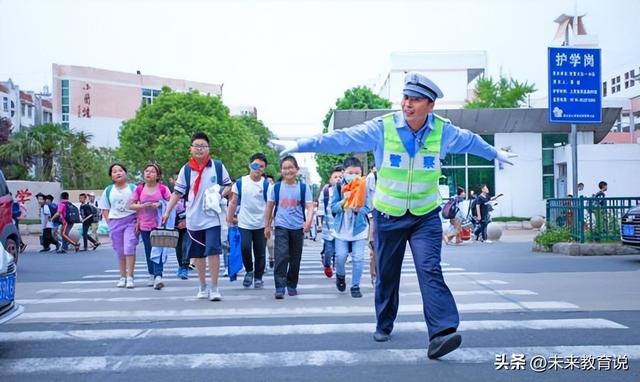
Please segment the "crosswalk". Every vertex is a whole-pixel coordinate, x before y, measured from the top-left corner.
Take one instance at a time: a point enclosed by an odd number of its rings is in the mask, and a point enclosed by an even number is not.
[[[241,277],[233,283],[221,277],[222,303],[196,299],[197,278],[193,272],[188,281],[175,278],[177,265],[172,258],[165,268],[165,289],[158,291],[145,286],[146,262],[136,261],[137,287],[131,290],[114,288],[118,275],[115,268],[80,276],[75,280],[48,285],[19,300],[26,308],[25,313],[0,332],[0,343],[16,347],[39,345],[64,349],[53,354],[41,352],[36,356],[0,356],[0,374],[16,377],[31,375],[58,375],[155,370],[215,370],[306,367],[372,367],[376,365],[427,365],[434,362],[426,358],[427,336],[418,284],[410,254],[406,256],[403,268],[400,311],[391,341],[385,345],[372,342],[371,334],[375,329],[374,295],[366,263],[361,286],[364,298],[356,299],[335,289],[335,278],[327,279],[322,273],[319,243],[307,243],[304,250],[298,296],[274,301],[273,273],[265,274],[265,289],[242,288]],[[492,368],[498,354],[522,354],[565,357],[585,355],[618,357],[622,355],[633,361],[640,360],[640,341],[602,343],[590,341],[588,336],[568,344],[540,345],[538,338],[552,339],[556,334],[605,332],[622,339],[631,329],[625,324],[594,314],[581,314],[581,307],[571,302],[544,298],[534,290],[522,289],[492,274],[473,272],[442,262],[445,278],[456,299],[461,316],[460,332],[471,341],[439,361],[451,364],[486,364]],[[122,348],[122,344],[132,344],[130,353],[115,354],[103,350],[112,346]],[[505,340],[484,344],[478,339],[489,334]],[[347,282],[349,286],[351,265],[347,265]]]

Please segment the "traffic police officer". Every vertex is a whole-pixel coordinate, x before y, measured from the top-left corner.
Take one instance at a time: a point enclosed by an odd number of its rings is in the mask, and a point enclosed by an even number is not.
[[[311,152],[338,153],[374,151],[375,163],[378,170],[378,179],[373,203],[375,208],[374,217],[377,228],[375,243],[377,251],[375,297],[377,324],[374,340],[380,342],[388,341],[398,309],[400,276],[407,240],[411,248],[422,295],[424,317],[428,328],[429,340],[428,357],[438,358],[458,348],[462,338],[457,332],[459,317],[455,301],[444,280],[441,267],[441,249],[442,227],[439,215],[441,200],[438,188],[438,181],[441,175],[441,160],[449,153],[466,153],[511,164],[510,159],[517,155],[495,149],[474,133],[454,126],[450,121],[432,112],[437,99],[444,96],[436,84],[422,74],[411,72],[406,75],[403,93],[402,111],[388,114],[346,129],[335,130],[326,134],[293,142],[274,141],[283,148],[283,154],[291,152]]]

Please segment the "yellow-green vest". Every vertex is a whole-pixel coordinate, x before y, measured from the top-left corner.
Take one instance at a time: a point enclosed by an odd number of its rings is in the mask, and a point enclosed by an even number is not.
[[[401,140],[396,127],[393,114],[388,114],[382,117],[384,128],[384,147],[382,164],[378,172],[377,184],[373,202],[375,209],[391,216],[402,216],[408,211],[417,216],[422,216],[440,207],[441,201],[438,185],[441,174],[440,155],[443,128],[446,120],[434,113],[433,128],[429,133],[423,146],[413,158],[409,156]]]

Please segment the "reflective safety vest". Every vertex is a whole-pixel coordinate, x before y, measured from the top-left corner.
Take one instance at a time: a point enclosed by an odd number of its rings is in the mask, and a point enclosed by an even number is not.
[[[382,165],[378,172],[378,179],[373,204],[378,211],[397,217],[402,216],[408,211],[417,216],[422,216],[436,209],[441,203],[441,198],[438,186],[441,174],[440,153],[443,127],[446,120],[434,113],[433,128],[429,133],[422,148],[412,158],[407,152],[399,136],[394,120],[393,114],[388,114],[382,117],[384,128],[384,145]]]

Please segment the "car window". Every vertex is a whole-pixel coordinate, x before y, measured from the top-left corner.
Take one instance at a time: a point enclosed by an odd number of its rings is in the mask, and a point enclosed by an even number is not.
[[[4,176],[1,170],[0,173],[0,196],[4,196],[8,194],[9,192],[7,184]]]

